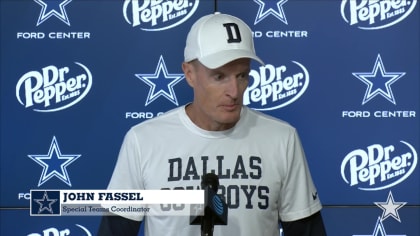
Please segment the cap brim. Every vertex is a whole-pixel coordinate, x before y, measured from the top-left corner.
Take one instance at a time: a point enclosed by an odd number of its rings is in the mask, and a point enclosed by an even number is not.
[[[244,50],[236,49],[234,50],[227,50],[223,51],[210,55],[202,57],[198,59],[203,65],[210,69],[215,69],[220,67],[232,61],[242,58],[249,58],[255,60],[261,64],[264,65],[264,63],[259,57],[252,53],[247,50]]]

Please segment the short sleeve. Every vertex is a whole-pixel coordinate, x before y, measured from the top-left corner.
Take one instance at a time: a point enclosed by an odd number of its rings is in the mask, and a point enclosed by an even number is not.
[[[126,134],[122,143],[116,164],[110,181],[108,185],[108,189],[123,190],[127,189],[138,190],[144,189],[144,185],[142,181],[141,174],[141,153],[138,141],[135,133],[133,129],[130,129]],[[143,215],[139,214],[132,214],[117,213],[120,215],[127,218],[138,221],[143,220]]]
[[[286,173],[281,183],[279,209],[279,216],[282,221],[293,221],[307,217],[321,210],[322,206],[315,186],[314,185],[310,172],[302,145],[296,130],[294,129],[289,136],[287,145],[286,156]]]

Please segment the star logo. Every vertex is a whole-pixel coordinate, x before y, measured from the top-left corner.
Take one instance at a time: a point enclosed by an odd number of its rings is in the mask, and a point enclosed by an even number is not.
[[[39,207],[38,214],[40,214],[45,211],[47,211],[52,214],[54,214],[52,207],[52,205],[59,199],[49,199],[47,192],[45,191],[42,199],[34,199],[35,202],[39,204]]]
[[[41,155],[34,154],[27,156],[43,167],[42,173],[38,183],[38,187],[40,186],[50,179],[55,176],[68,185],[71,186],[71,182],[66,168],[77,159],[82,155],[78,154],[70,154],[66,155],[62,154],[59,147],[55,136],[54,135],[48,153],[44,155],[40,154]]]
[[[395,202],[391,191],[390,191],[386,202],[373,202],[384,211],[383,212],[381,219],[383,221],[390,216],[397,220],[397,221],[401,223],[401,221],[398,213],[398,209],[402,208],[403,206],[407,204],[407,202]]]
[[[287,25],[288,23],[283,9],[283,5],[289,0],[282,0],[275,2],[277,1],[271,0],[255,0],[253,1],[259,5],[258,13],[254,22],[254,26],[265,18],[270,15],[272,15]]]
[[[56,17],[63,22],[70,26],[70,23],[65,9],[64,9],[66,5],[70,3],[73,0],[62,0],[64,1],[52,0],[47,1],[41,0],[33,0],[37,3],[42,7],[37,23],[37,27],[52,16]]]
[[[386,232],[383,224],[380,217],[378,217],[373,233],[368,235],[352,235],[355,236],[407,236],[405,235],[392,235],[386,234]]]
[[[391,85],[403,76],[405,75],[405,72],[386,72],[380,54],[378,54],[376,61],[373,68],[372,72],[356,72],[352,74],[359,79],[368,86],[364,96],[362,104],[363,105],[369,101],[376,96],[380,95],[395,105],[396,103],[393,93],[391,89]]]
[[[135,74],[135,76],[148,85],[150,88],[145,104],[145,107],[154,101],[159,97],[162,96],[169,100],[177,106],[178,106],[178,101],[175,94],[173,87],[178,83],[184,78],[184,74],[169,74],[164,61],[162,55],[161,55],[154,74]]]

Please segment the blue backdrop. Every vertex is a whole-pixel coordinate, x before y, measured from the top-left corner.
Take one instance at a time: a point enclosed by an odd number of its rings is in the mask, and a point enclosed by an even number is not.
[[[192,93],[182,74],[181,66],[186,35],[193,22],[204,15],[214,12],[215,2],[208,0],[127,1],[71,0],[54,1],[38,0],[1,0],[1,133],[0,146],[1,174],[0,219],[1,235],[95,235],[100,217],[30,217],[28,194],[31,189],[105,189],[110,178],[124,134],[132,126],[192,100]],[[265,63],[264,67],[253,64],[250,85],[245,94],[245,105],[290,122],[300,133],[314,180],[324,206],[323,213],[329,235],[338,236],[373,236],[420,235],[420,179],[418,163],[419,137],[419,62],[420,22],[419,7],[416,0],[335,0],[240,0],[218,0],[217,11],[238,16],[249,24],[254,33],[256,50]]]

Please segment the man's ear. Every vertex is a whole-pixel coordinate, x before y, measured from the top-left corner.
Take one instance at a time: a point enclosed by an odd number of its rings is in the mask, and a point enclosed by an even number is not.
[[[182,69],[184,73],[185,77],[185,78],[188,84],[192,87],[194,87],[193,78],[193,69],[194,69],[192,64],[191,63],[183,62],[182,65]]]

